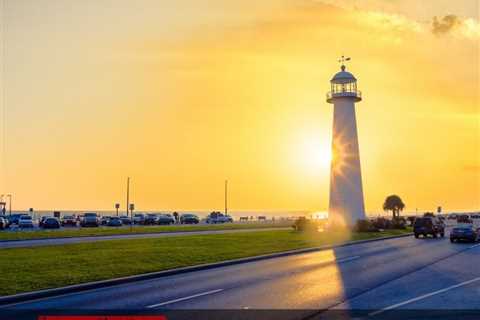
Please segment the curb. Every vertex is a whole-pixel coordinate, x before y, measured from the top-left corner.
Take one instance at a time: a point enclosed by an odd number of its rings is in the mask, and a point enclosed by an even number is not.
[[[227,260],[221,262],[198,265],[173,269],[118,278],[98,281],[62,287],[23,293],[8,296],[0,297],[0,306],[8,304],[12,304],[50,297],[107,287],[123,284],[175,275],[191,272],[213,269],[228,266],[288,256],[325,250],[373,242],[412,236],[413,232],[396,236],[389,236],[371,239],[354,241],[339,244],[325,245],[316,247],[292,250],[276,253],[255,256],[237,259]]]

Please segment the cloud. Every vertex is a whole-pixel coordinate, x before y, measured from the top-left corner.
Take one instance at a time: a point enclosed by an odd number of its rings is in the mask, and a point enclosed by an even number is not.
[[[461,36],[469,38],[478,38],[480,35],[480,25],[478,21],[472,18],[464,19],[455,15],[452,14],[444,16],[443,18],[433,17],[432,24],[432,33],[438,36],[449,34],[453,34],[457,36]]]
[[[454,15],[447,15],[440,19],[439,20],[436,16],[433,18],[432,27],[432,32],[437,35],[446,34],[450,32],[456,28],[458,28],[462,25],[462,21],[458,16]]]

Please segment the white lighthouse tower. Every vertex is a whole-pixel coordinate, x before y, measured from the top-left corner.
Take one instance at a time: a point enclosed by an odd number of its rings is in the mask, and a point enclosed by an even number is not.
[[[351,59],[342,56],[339,62],[342,62],[341,71],[334,75],[331,81],[331,91],[327,93],[327,102],[334,104],[334,109],[332,143],[332,157],[330,177],[329,218],[334,225],[353,226],[359,219],[365,219],[365,213],[363,193],[359,149],[355,109],[355,102],[359,102],[362,100],[361,93],[357,88],[357,80],[352,74],[346,71],[345,62]]]

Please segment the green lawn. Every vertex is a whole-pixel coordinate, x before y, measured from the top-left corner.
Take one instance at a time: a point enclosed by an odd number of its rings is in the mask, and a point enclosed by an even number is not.
[[[355,240],[367,239],[392,235],[398,235],[409,231],[394,230],[385,232],[344,234],[334,233],[326,233],[306,234],[293,231],[282,230],[251,233],[220,234],[134,240],[120,240],[68,245],[10,249],[1,249],[0,269],[3,275],[0,279],[0,295],[8,295],[17,293],[81,283],[92,281],[195,265],[276,252]]]
[[[63,228],[59,230],[38,230],[0,231],[0,240],[18,240],[37,239],[63,237],[95,236],[140,233],[156,233],[167,232],[190,231],[226,230],[247,229],[267,228],[278,227],[290,227],[293,223],[286,221],[282,222],[251,223],[218,224],[212,225],[182,225],[160,226],[133,226],[132,228],[124,227],[118,228],[114,227],[82,228]]]

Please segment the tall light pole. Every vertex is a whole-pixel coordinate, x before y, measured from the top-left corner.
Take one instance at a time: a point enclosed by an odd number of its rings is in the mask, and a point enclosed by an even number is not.
[[[9,215],[13,214],[12,213],[12,194],[7,194],[7,196],[9,199]]]
[[[133,204],[132,202],[129,206],[130,212],[131,221],[130,226],[130,230],[132,229],[133,221],[133,212],[135,208],[134,202]]]
[[[6,195],[2,194],[0,196],[0,204],[1,214],[3,214],[4,215],[6,211],[6,202],[3,201],[5,200],[3,200],[5,196]]]
[[[129,213],[129,191],[130,181],[130,177],[128,177],[127,180],[127,185],[126,202],[126,214],[128,217]]]
[[[228,211],[228,180],[225,180],[224,191],[224,199],[225,211],[225,215],[227,215]]]

